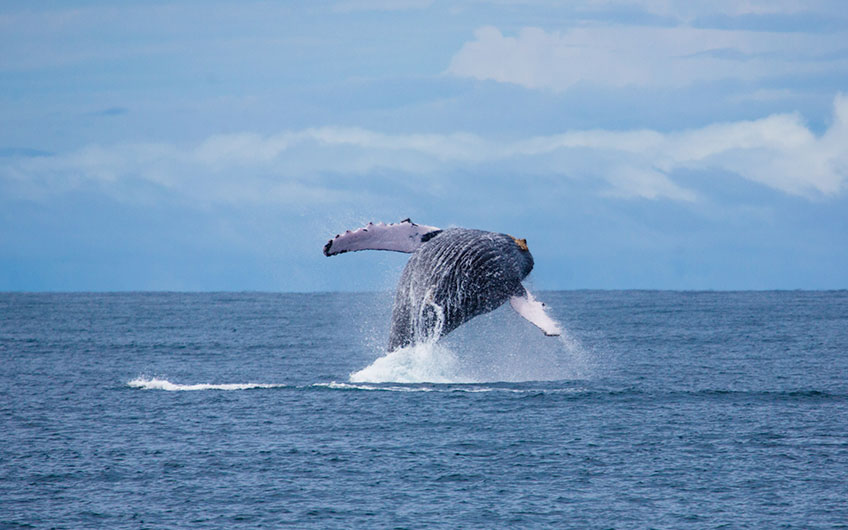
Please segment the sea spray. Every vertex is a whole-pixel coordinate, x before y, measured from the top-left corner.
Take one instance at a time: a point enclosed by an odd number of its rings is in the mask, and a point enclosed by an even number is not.
[[[553,338],[545,336],[529,323],[515,315],[508,305],[491,313],[477,318],[443,339],[443,343],[457,353],[462,362],[465,373],[475,380],[482,382],[512,382],[577,380],[590,378],[592,372],[591,357],[576,338],[572,337],[563,325],[562,336]]]
[[[544,381],[586,379],[593,371],[591,357],[579,341],[565,330],[559,338],[545,337],[534,327],[515,315],[510,307],[506,306],[487,314],[475,318],[442,339],[405,347],[380,356],[369,366],[351,374],[349,380],[356,383],[466,383]]]
[[[350,375],[350,382],[360,382],[383,383],[387,382],[404,383],[469,383],[478,382],[462,374],[461,364],[453,351],[444,345],[437,343],[422,343],[397,349],[379,358],[369,366]]]

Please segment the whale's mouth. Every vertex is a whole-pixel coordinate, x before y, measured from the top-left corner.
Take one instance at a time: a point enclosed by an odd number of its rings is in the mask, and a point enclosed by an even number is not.
[[[529,251],[528,245],[527,244],[526,239],[522,239],[514,238],[516,237],[510,235],[509,237],[511,237],[519,248],[520,250],[525,251]]]

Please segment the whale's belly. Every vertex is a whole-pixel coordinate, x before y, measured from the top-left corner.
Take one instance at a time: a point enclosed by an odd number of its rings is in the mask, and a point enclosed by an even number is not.
[[[524,293],[521,281],[532,267],[532,259],[527,252],[524,257],[512,237],[503,234],[465,229],[448,229],[424,244],[413,253],[401,276],[394,303],[389,344],[389,351],[411,344],[436,340],[475,316],[494,310],[514,295]]]

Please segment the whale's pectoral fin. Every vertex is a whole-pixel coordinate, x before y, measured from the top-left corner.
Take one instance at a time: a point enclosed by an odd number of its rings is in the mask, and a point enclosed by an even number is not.
[[[435,227],[415,224],[408,219],[397,223],[390,224],[378,223],[370,223],[366,226],[353,231],[349,230],[328,241],[323,250],[326,257],[351,251],[366,250],[385,250],[409,253],[413,252],[423,243],[442,231]]]
[[[525,290],[524,295],[518,295],[510,297],[510,304],[516,312],[531,323],[539,328],[548,336],[559,336],[561,332],[559,324],[555,321],[546,313],[544,304],[534,298],[530,292]]]

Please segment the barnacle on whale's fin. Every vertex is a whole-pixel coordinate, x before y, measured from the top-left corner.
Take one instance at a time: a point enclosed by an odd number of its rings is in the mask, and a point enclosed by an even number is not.
[[[435,227],[415,224],[408,218],[400,222],[391,224],[379,223],[370,223],[364,227],[338,235],[326,243],[323,250],[326,257],[351,251],[368,250],[383,250],[412,253],[422,244],[438,234],[441,230]]]
[[[523,239],[514,238],[516,237],[510,235],[509,237],[511,237],[515,242],[519,249],[523,251],[529,251],[529,249],[527,245],[526,239],[521,238]]]

